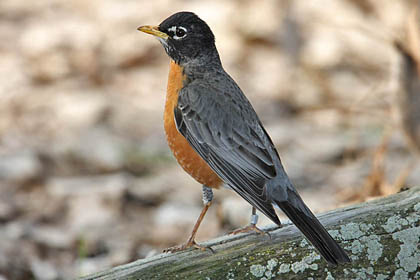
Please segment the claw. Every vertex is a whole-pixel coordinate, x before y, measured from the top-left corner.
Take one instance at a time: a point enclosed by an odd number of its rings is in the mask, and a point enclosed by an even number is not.
[[[214,254],[214,250],[209,246],[204,246],[198,245],[195,241],[195,236],[203,218],[211,204],[212,194],[212,190],[204,185],[203,186],[203,200],[205,200],[205,204],[200,215],[197,220],[195,225],[187,242],[178,246],[171,247],[163,250],[164,253],[172,253],[185,250],[190,248],[193,247],[202,251],[209,250]]]
[[[172,253],[186,250],[192,247],[193,247],[202,251],[204,251],[208,250],[213,253],[215,253],[213,249],[209,246],[203,246],[198,244],[193,240],[189,240],[189,241],[183,244],[176,246],[164,249],[163,252],[166,253]]]
[[[228,234],[235,235],[241,233],[248,233],[252,231],[255,232],[260,235],[268,235],[271,240],[271,236],[269,232],[264,231],[260,229],[254,224],[250,224],[250,225],[244,227],[233,231]]]

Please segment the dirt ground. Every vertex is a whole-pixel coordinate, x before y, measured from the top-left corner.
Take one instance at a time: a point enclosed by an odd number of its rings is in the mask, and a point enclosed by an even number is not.
[[[165,248],[185,241],[201,209],[201,186],[178,167],[165,142],[162,119],[169,60],[158,41],[136,30],[139,25],[159,23],[174,12],[186,10],[195,12],[211,26],[223,64],[251,101],[278,149],[287,172],[307,203],[315,213],[398,191],[402,187],[420,185],[419,159],[403,133],[397,99],[402,90],[400,79],[401,57],[394,45],[395,40],[405,45],[407,20],[415,1],[383,1],[336,0],[320,5],[319,1],[290,0],[246,1],[128,0],[87,1],[75,0],[1,0],[0,5],[0,279],[69,279],[156,254]],[[214,238],[248,223],[251,207],[228,189],[215,192],[215,201],[198,234],[198,240]],[[260,216],[261,226],[271,222]]]

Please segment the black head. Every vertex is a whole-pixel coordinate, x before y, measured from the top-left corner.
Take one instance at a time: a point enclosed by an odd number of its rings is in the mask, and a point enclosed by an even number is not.
[[[158,27],[146,26],[139,27],[139,30],[153,35],[157,37],[164,47],[167,53],[173,60],[179,64],[184,64],[199,59],[203,60],[216,56],[218,60],[217,51],[215,45],[215,39],[213,34],[208,25],[196,15],[190,12],[179,12],[164,20]]]

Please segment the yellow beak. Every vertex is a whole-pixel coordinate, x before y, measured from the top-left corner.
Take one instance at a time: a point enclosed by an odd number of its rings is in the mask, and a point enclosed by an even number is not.
[[[159,31],[158,26],[154,26],[144,25],[146,26],[141,26],[136,29],[145,33],[151,34],[151,35],[167,40],[169,36],[166,33]]]

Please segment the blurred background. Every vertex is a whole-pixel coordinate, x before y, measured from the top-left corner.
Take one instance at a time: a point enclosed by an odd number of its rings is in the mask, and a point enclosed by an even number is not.
[[[162,119],[169,60],[157,40],[136,30],[139,25],[159,23],[174,12],[186,10],[195,12],[211,26],[225,68],[239,84],[256,109],[278,149],[288,173],[309,206],[317,213],[396,192],[403,188],[420,184],[420,168],[418,154],[420,139],[420,85],[417,64],[420,49],[419,22],[415,17],[418,1],[337,0],[324,2],[299,0],[229,1],[153,0],[66,0],[0,0],[0,279],[68,279],[159,253],[165,248],[185,241],[201,209],[201,186],[178,167],[165,142]],[[249,222],[251,207],[234,193],[223,190],[215,192],[215,200],[199,231],[198,241],[222,235]],[[260,225],[271,223],[260,215]]]

